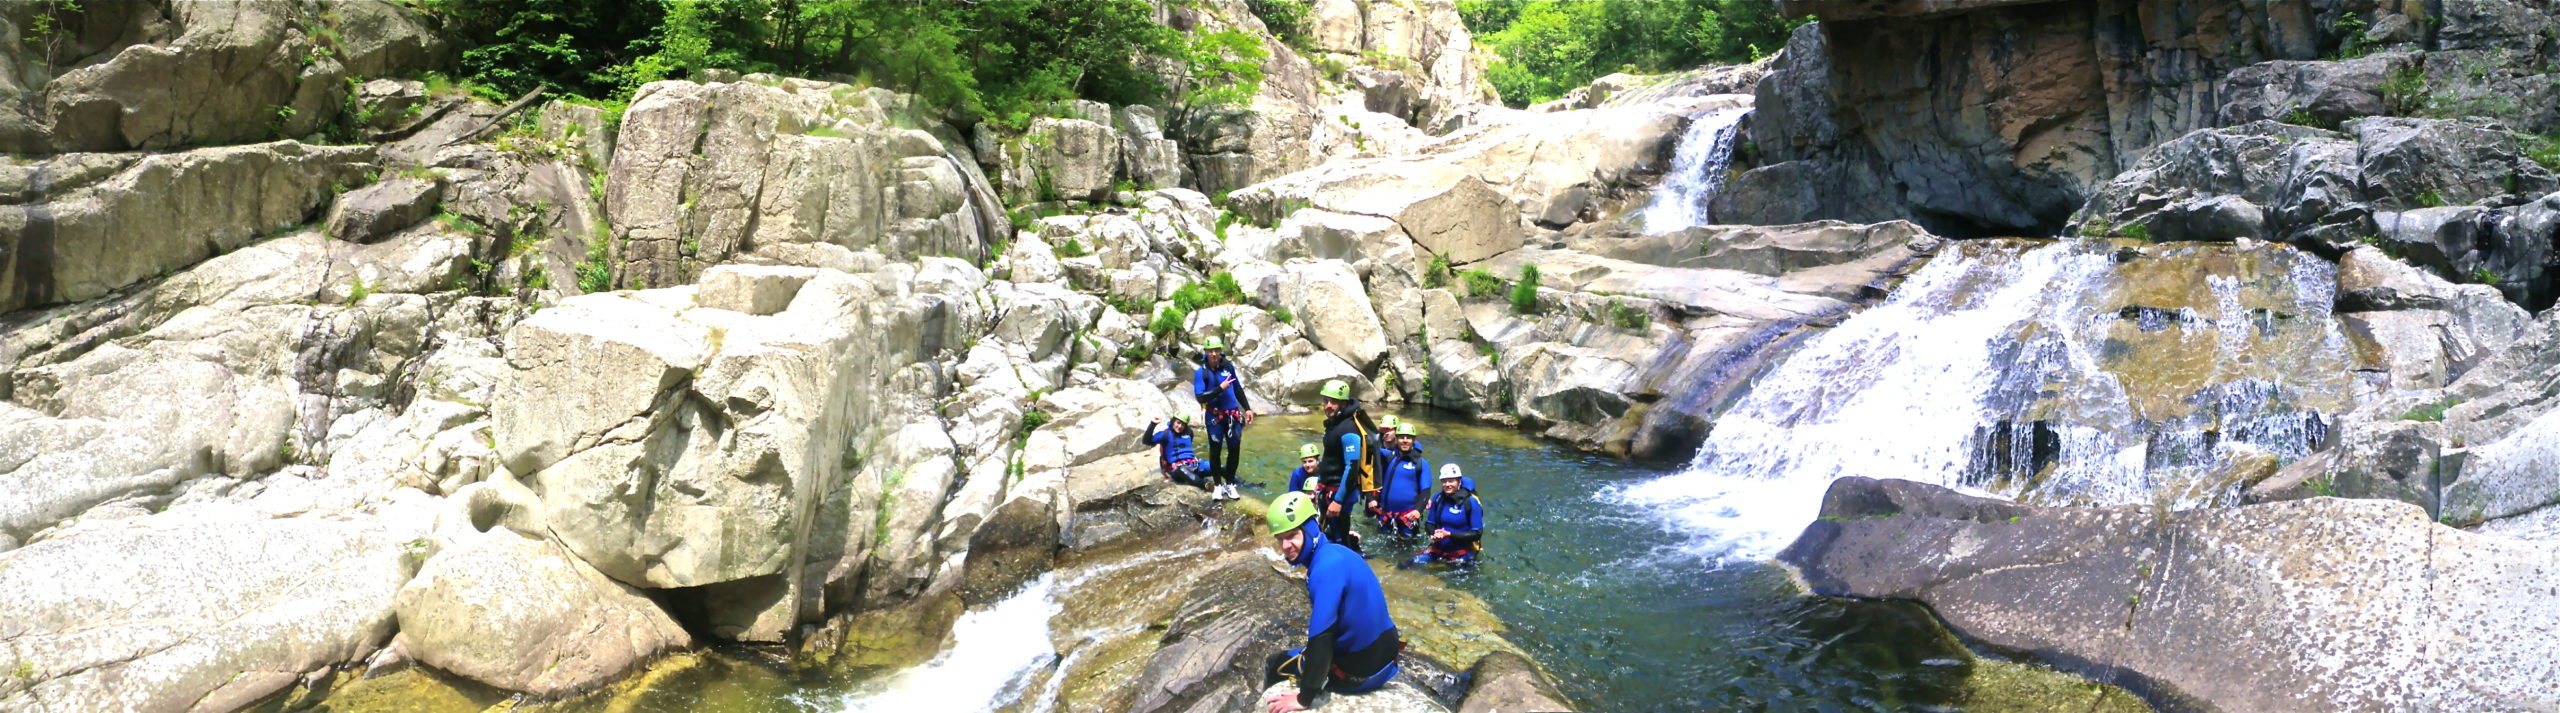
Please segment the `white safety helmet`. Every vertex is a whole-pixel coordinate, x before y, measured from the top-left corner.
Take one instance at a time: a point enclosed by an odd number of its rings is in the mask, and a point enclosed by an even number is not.
[[[1464,477],[1459,465],[1454,463],[1448,463],[1441,466],[1438,477],[1441,480],[1462,479]]]

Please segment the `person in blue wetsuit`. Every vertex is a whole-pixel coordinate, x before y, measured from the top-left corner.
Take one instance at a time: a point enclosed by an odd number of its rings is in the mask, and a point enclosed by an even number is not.
[[[1484,508],[1476,494],[1473,479],[1465,477],[1459,466],[1455,463],[1442,465],[1439,477],[1440,491],[1432,497],[1425,511],[1424,528],[1429,530],[1431,541],[1428,547],[1410,562],[1414,565],[1445,563],[1463,566],[1473,564],[1481,551],[1481,540],[1484,528]]]
[[[1427,505],[1432,493],[1430,482],[1432,467],[1417,442],[1419,423],[1400,423],[1401,430],[1391,436],[1384,436],[1393,444],[1384,458],[1379,493],[1372,505],[1372,511],[1382,532],[1399,537],[1412,537],[1419,534],[1422,511]],[[1383,432],[1387,426],[1382,422],[1379,429]]]
[[[1169,426],[1162,418],[1152,420],[1144,437],[1144,443],[1159,446],[1160,471],[1176,483],[1208,489],[1210,485],[1206,478],[1206,469],[1196,457],[1192,432],[1182,416],[1174,416]]]
[[[1316,444],[1302,444],[1299,452],[1300,466],[1292,471],[1288,478],[1286,491],[1295,492],[1307,492],[1311,494],[1316,491],[1318,480],[1314,475],[1321,461],[1322,447]]]
[[[1225,357],[1223,339],[1212,335],[1203,341],[1200,361],[1193,373],[1193,392],[1204,411],[1202,424],[1208,439],[1208,476],[1215,485],[1213,496],[1226,499],[1238,499],[1236,471],[1240,460],[1242,429],[1256,418],[1235,364]]]
[[[1291,491],[1276,498],[1265,515],[1277,547],[1289,563],[1306,569],[1311,608],[1306,645],[1273,655],[1266,661],[1264,689],[1285,680],[1295,680],[1295,690],[1276,693],[1262,700],[1267,713],[1286,713],[1317,707],[1326,693],[1353,693],[1383,688],[1400,670],[1398,659],[1403,646],[1377,577],[1359,553],[1327,540],[1316,523],[1317,504],[1303,492]]]

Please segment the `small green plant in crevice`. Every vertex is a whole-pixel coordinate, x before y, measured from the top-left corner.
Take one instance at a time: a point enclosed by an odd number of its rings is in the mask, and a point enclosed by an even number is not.
[[[413,539],[403,545],[403,556],[413,564],[421,563],[428,557],[430,546],[424,539]]]
[[[1498,348],[1491,344],[1479,341],[1473,344],[1478,354],[1497,366],[1500,364],[1500,354]]]
[[[1052,246],[1053,255],[1062,259],[1083,257],[1091,254],[1090,250],[1077,239],[1071,238],[1063,242]]]
[[[2369,24],[2359,15],[2350,13],[2342,16],[2333,26],[2334,31],[2340,36],[2340,41],[2337,53],[2331,58],[2335,60],[2345,60],[2364,56],[2371,51],[2366,45],[2365,35]]]
[[[1158,309],[1149,323],[1148,331],[1156,335],[1169,337],[1179,332],[1186,320],[1187,314],[1171,306],[1166,306]]]
[[[1454,272],[1448,258],[1444,255],[1434,254],[1428,264],[1425,273],[1422,278],[1426,288],[1437,289],[1448,285]]]
[[[590,231],[586,255],[575,267],[577,285],[581,293],[598,293],[607,291],[611,288],[612,274],[608,253],[611,236],[609,226],[603,219],[597,218]]]
[[[2314,497],[2336,497],[2337,493],[2334,476],[2324,476],[2304,481],[2306,485]]]
[[[2445,401],[2424,405],[2408,410],[2401,415],[2400,420],[2423,422],[2440,422],[2444,420],[2447,410],[2461,403],[2460,399],[2449,399]]]
[[[1536,265],[1526,265],[1521,268],[1518,281],[1513,284],[1509,293],[1509,300],[1513,314],[1530,314],[1538,311],[1538,298],[1537,294],[1540,284],[1540,274]]]
[[[2549,170],[2560,171],[2560,130],[2551,133],[2522,136],[2521,149],[2527,157]]]
[[[1214,235],[1222,243],[1228,239],[1228,231],[1231,225],[1239,221],[1239,216],[1228,210],[1222,209],[1214,224]]]
[[[2502,280],[2498,274],[2484,267],[2475,269],[2471,274],[2472,280],[2476,283],[2494,287],[2500,285]]]
[[[435,219],[446,228],[454,231],[476,236],[481,234],[485,228],[477,221],[449,211],[440,211]]]
[[[353,306],[362,302],[372,294],[374,287],[360,276],[352,277],[345,303],[348,306]]]
[[[1465,288],[1469,297],[1486,297],[1501,293],[1505,288],[1505,282],[1488,271],[1476,267],[1460,274],[1461,283]]]
[[[1630,306],[1622,301],[1612,300],[1607,307],[1607,318],[1611,324],[1620,328],[1633,331],[1643,331],[1648,329],[1653,321],[1651,311]]]
[[[1294,324],[1294,314],[1286,306],[1276,306],[1270,312],[1271,316],[1277,321],[1283,324]]]
[[[2412,66],[2390,72],[2377,87],[2387,113],[2397,116],[2410,116],[2426,107],[2430,97],[2427,75],[2422,67]]]
[[[2415,198],[2418,204],[2424,207],[2444,207],[2449,204],[2439,191],[2430,190],[2419,193]]]
[[[1036,409],[1026,410],[1022,416],[1021,423],[1018,433],[1018,438],[1027,439],[1032,432],[1051,422],[1053,417],[1046,412]]]
[[[2114,234],[2114,225],[2105,218],[2093,216],[2083,221],[2078,234],[2084,237],[2107,237]]]
[[[2147,223],[2141,222],[2131,222],[2116,228],[2115,234],[2125,238],[2147,243],[2153,240],[2149,233]]]
[[[37,676],[33,663],[29,661],[21,660],[12,669],[12,676],[23,681],[31,681]]]

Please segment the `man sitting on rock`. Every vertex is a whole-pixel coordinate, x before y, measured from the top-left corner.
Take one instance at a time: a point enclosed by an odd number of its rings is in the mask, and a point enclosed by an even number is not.
[[[1255,419],[1236,366],[1225,357],[1223,339],[1212,335],[1202,342],[1203,354],[1193,376],[1193,391],[1204,411],[1203,425],[1209,440],[1209,477],[1216,489],[1215,496],[1228,499],[1238,498],[1236,471],[1240,460],[1242,428]]]
[[[1170,425],[1165,425],[1165,418],[1152,419],[1143,442],[1159,447],[1160,471],[1176,483],[1209,489],[1205,474],[1206,469],[1196,457],[1193,444],[1194,439],[1186,421],[1179,415],[1172,417]],[[1165,426],[1160,432],[1158,426]]]
[[[1322,447],[1316,444],[1311,443],[1300,446],[1300,466],[1292,471],[1289,476],[1286,490],[1292,492],[1306,492],[1312,494],[1316,492],[1320,482],[1315,476],[1321,460]]]
[[[1273,655],[1267,662],[1263,688],[1294,678],[1296,690],[1276,692],[1263,700],[1267,713],[1285,713],[1316,707],[1326,692],[1350,693],[1374,690],[1385,686],[1400,670],[1397,659],[1403,647],[1378,578],[1359,554],[1327,540],[1315,523],[1317,505],[1303,492],[1282,493],[1265,514],[1279,552],[1292,564],[1306,569],[1311,609],[1305,646]]]
[[[1431,496],[1430,478],[1431,466],[1417,442],[1419,424],[1401,424],[1402,430],[1391,435],[1384,433],[1388,425],[1380,423],[1382,438],[1393,444],[1385,457],[1379,494],[1372,500],[1371,508],[1382,532],[1398,537],[1412,537],[1418,534],[1422,510],[1426,507]]]
[[[1431,530],[1429,546],[1410,562],[1414,565],[1445,563],[1460,566],[1472,565],[1481,551],[1481,540],[1484,523],[1483,507],[1476,495],[1472,479],[1464,476],[1460,467],[1453,463],[1442,465],[1439,475],[1439,492],[1433,496],[1426,509],[1425,526]]]

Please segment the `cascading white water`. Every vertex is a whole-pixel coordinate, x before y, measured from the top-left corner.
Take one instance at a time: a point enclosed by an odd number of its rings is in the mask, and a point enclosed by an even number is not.
[[[1060,588],[1046,574],[1016,594],[986,608],[964,614],[954,625],[950,646],[930,662],[863,685],[830,706],[809,706],[814,709],[831,708],[849,713],[923,711],[992,712],[1017,701],[1036,677],[1057,659],[1047,623],[1061,608],[1053,598]]]
[[[1706,224],[1710,221],[1709,203],[1724,181],[1741,122],[1752,111],[1747,106],[1714,110],[1694,118],[1676,148],[1672,167],[1656,190],[1652,201],[1641,214],[1641,222],[1648,233],[1660,234]]]
[[[1790,541],[1815,514],[1830,481],[1852,475],[1915,480],[2034,502],[2097,504],[2152,502],[2189,506],[2228,500],[2236,487],[2220,475],[2247,458],[2296,458],[2317,444],[2327,416],[2345,409],[2353,360],[2329,310],[2335,268],[2284,247],[2164,246],[2128,252],[2095,242],[2031,243],[1960,243],[1913,275],[1883,303],[1812,339],[1720,417],[1690,469],[1617,494],[1629,502],[1661,508],[1703,535],[1710,556],[1763,559]]]

